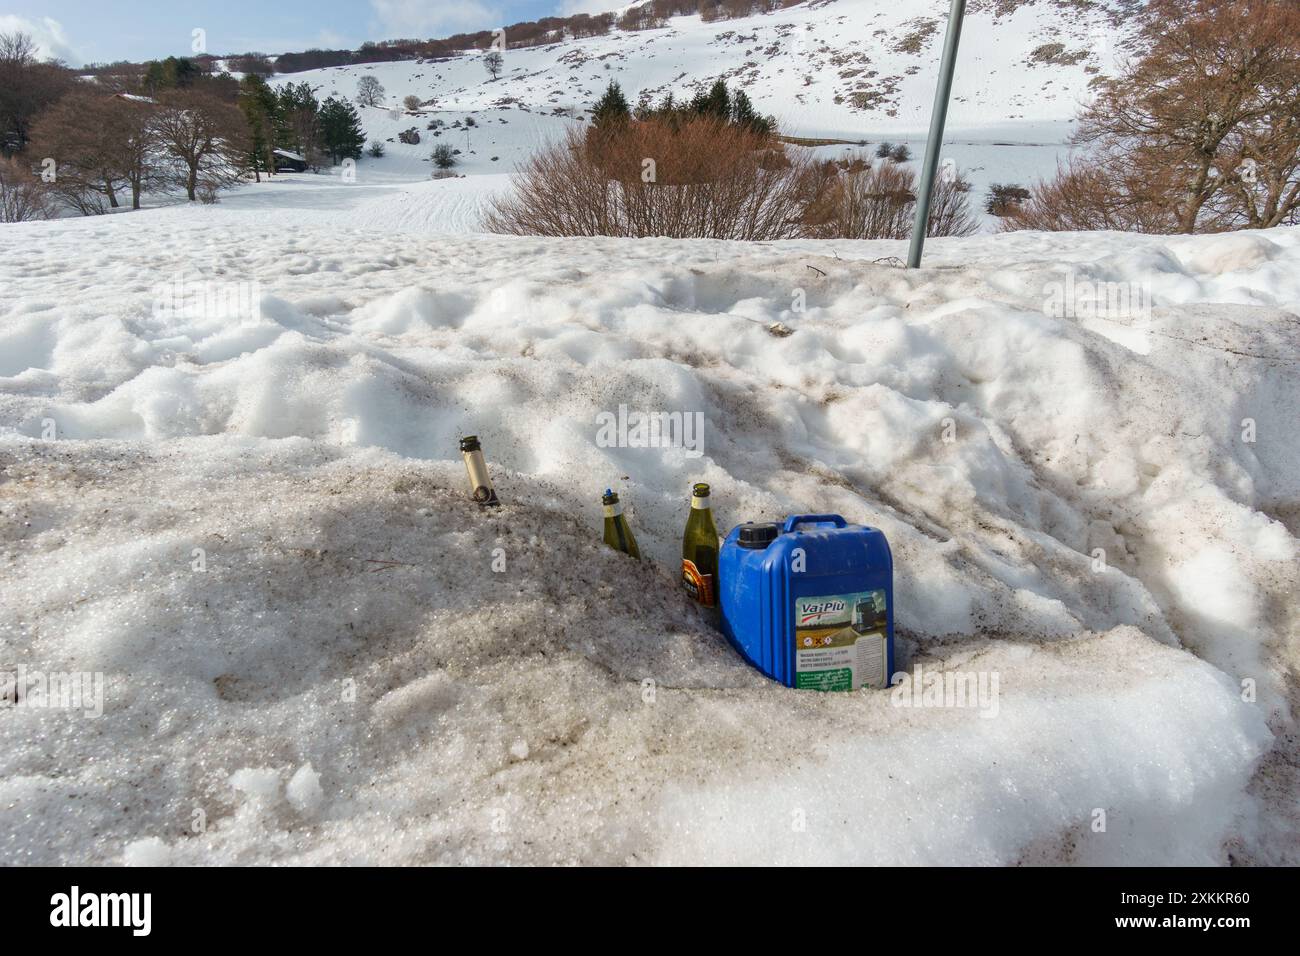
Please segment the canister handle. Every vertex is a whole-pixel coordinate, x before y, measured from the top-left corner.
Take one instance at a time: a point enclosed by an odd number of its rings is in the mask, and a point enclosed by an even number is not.
[[[783,526],[783,533],[791,533],[800,524],[832,524],[836,527],[841,528],[846,527],[847,523],[842,516],[835,514],[800,514],[787,517]]]

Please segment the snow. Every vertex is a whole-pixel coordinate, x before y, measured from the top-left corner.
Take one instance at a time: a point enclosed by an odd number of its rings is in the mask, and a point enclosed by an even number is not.
[[[1016,233],[927,242],[924,270],[896,269],[904,243],[534,239],[481,234],[482,213],[523,157],[568,129],[612,77],[634,92],[736,78],[795,135],[908,142],[919,157],[939,35],[912,56],[889,45],[946,2],[838,0],[733,22],[675,18],[668,28],[508,52],[506,75],[489,82],[477,57],[341,68],[276,78],[347,96],[372,71],[395,103],[410,92],[433,102],[416,111],[362,108],[363,123],[387,154],[319,174],[281,174],[227,193],[218,206],[174,204],[116,216],[5,226],[0,237],[0,674],[99,674],[103,708],[0,703],[0,862],[53,864],[340,863],[939,863],[1210,864],[1300,862],[1296,734],[1300,229],[1194,237]],[[784,690],[747,667],[685,598],[675,577],[688,488],[708,480],[720,529],[798,512],[835,512],[886,531],[896,559],[899,688],[842,696]],[[1038,2],[999,18],[971,11],[945,150],[977,183],[1026,181],[1054,170],[1077,98],[1123,37],[1086,11]],[[609,447],[598,422],[619,410],[703,416],[700,446]],[[900,85],[892,105],[860,112],[841,102],[856,49]],[[503,505],[485,512],[470,501],[457,439],[479,434]],[[601,545],[599,495],[617,489],[646,561],[637,564]],[[1024,65],[1028,53],[1051,39],[1094,54],[1073,66]],[[462,150],[455,178],[430,179],[429,151],[440,141]],[[968,679],[991,693],[963,703],[934,690]],[[823,156],[873,148],[834,143],[812,147]]]
[[[1012,234],[930,242],[923,271],[891,267],[902,242],[567,241],[450,233],[399,216],[400,200],[470,181],[370,184],[320,175],[249,188],[222,203],[0,230],[0,667],[104,674],[103,716],[28,704],[4,710],[0,736],[0,858],[11,863],[1203,863],[1296,861],[1294,678],[1296,659],[1300,230],[1217,237]],[[720,528],[797,511],[835,512],[886,531],[896,562],[900,671],[995,678],[997,698],[968,708],[881,692],[831,696],[782,689],[750,670],[682,596],[674,571],[688,488],[710,481]],[[702,456],[683,448],[602,447],[596,417],[620,406],[704,415]],[[483,512],[470,502],[456,438],[481,435],[503,507]],[[647,561],[637,564],[600,545],[599,494],[616,488]],[[1134,281],[1142,295],[1123,313],[1095,308],[1096,291]],[[1050,290],[1068,280],[1075,291],[1057,311]]]

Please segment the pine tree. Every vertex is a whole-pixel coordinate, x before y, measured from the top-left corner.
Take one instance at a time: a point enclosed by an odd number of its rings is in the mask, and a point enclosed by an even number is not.
[[[750,100],[744,90],[738,90],[732,99],[731,116],[732,122],[739,126],[761,135],[771,134],[775,126],[773,118],[760,116],[754,109]]]
[[[248,125],[249,135],[249,165],[260,183],[261,172],[273,172],[275,167],[273,155],[277,108],[277,96],[260,76],[248,74],[240,82],[239,106]]]
[[[594,128],[606,131],[626,123],[631,119],[631,111],[628,102],[617,82],[611,81],[604,93],[593,109],[592,121]]]
[[[277,147],[299,153],[315,166],[322,151],[320,128],[320,105],[310,85],[305,81],[297,84],[287,83],[279,89],[275,114],[276,131],[275,138]]]
[[[323,102],[320,112],[320,123],[322,142],[333,163],[337,164],[345,159],[360,159],[365,142],[365,135],[356,111],[350,103],[331,96]]]
[[[179,89],[189,87],[203,74],[203,70],[193,61],[187,58],[179,58],[170,56],[161,61],[147,62],[142,85],[145,92],[151,95],[170,89]]]
[[[695,111],[702,115],[712,116],[725,122],[730,120],[732,111],[730,95],[724,80],[718,79],[712,86],[707,94],[699,94],[692,100],[692,106]]]

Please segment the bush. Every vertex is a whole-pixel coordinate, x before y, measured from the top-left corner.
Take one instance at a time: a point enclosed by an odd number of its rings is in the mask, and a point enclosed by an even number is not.
[[[1060,167],[1054,179],[1039,182],[1032,188],[1030,198],[1013,206],[1002,219],[1002,230],[1029,229],[1047,231],[1088,231],[1103,230],[1134,231],[1165,234],[1179,231],[1177,219],[1168,207],[1152,201],[1140,177],[1126,176],[1122,171],[1077,164]]]
[[[889,141],[883,141],[878,146],[875,154],[877,158],[886,159],[890,156],[895,146]]]
[[[1008,216],[1026,200],[1030,198],[1029,190],[1021,186],[1013,184],[991,184],[984,208],[988,214],[999,217]]]
[[[804,210],[817,191],[818,170],[805,158],[791,160],[776,140],[712,117],[698,117],[675,125],[657,120],[634,122],[613,132],[570,130],[566,138],[534,154],[518,176],[513,194],[495,200],[487,220],[488,230],[502,233],[555,236],[615,236],[767,240],[799,237]]]
[[[436,167],[441,170],[449,170],[455,167],[458,163],[455,151],[449,144],[444,143],[436,146],[432,152],[431,159]]]
[[[51,218],[55,205],[44,183],[16,159],[0,158],[0,223],[11,223]]]
[[[904,239],[910,237],[915,213],[916,177],[912,171],[892,163],[866,167],[829,163],[822,167],[824,179],[817,198],[810,206],[805,217],[805,235],[811,238]],[[936,178],[927,228],[927,236],[966,236],[979,228],[968,202],[969,184],[960,175],[949,181],[941,177]]]
[[[384,156],[385,150],[383,143],[376,141],[372,141],[369,146],[367,151],[370,156],[374,158],[380,158]]]
[[[895,163],[903,163],[909,161],[912,155],[909,147],[905,144],[900,143],[892,147],[889,156],[890,160]]]
[[[414,112],[419,110],[422,104],[421,99],[417,96],[412,94],[406,96],[403,101],[403,104],[406,110]]]

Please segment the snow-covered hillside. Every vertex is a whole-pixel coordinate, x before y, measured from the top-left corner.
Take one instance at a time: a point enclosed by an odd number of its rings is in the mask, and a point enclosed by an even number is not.
[[[794,7],[741,19],[706,22],[695,16],[672,17],[666,28],[579,39],[538,47],[505,49],[503,75],[491,80],[479,52],[446,59],[338,67],[277,76],[273,84],[308,82],[320,96],[355,97],[359,78],[373,75],[385,89],[385,106],[359,109],[368,137],[385,144],[386,157],[360,161],[359,182],[395,184],[429,179],[431,147],[443,142],[460,151],[458,172],[476,181],[460,187],[450,208],[442,209],[440,190],[418,190],[391,204],[402,209],[404,221],[450,232],[477,226],[471,214],[505,183],[476,177],[511,172],[535,149],[581,121],[612,79],[630,96],[659,101],[668,93],[684,99],[719,78],[747,91],[761,112],[774,114],[784,134],[800,138],[869,144],[861,149],[833,142],[815,148],[827,157],[858,151],[870,159],[873,145],[885,139],[908,144],[916,160],[923,153],[948,5],[947,0],[815,0]],[[977,208],[993,182],[1028,184],[1052,174],[1069,152],[1065,142],[1092,78],[1113,66],[1132,21],[1122,0],[1082,5],[1064,0],[991,0],[969,4],[943,153],[972,183]],[[421,136],[418,145],[399,142],[398,133],[413,129]],[[415,112],[401,106],[408,95],[424,104]]]
[[[1195,238],[1020,234],[932,242],[929,268],[909,273],[887,264],[902,243],[732,243],[421,236],[348,226],[347,200],[369,188],[283,184],[263,197],[302,195],[303,210],[231,203],[0,229],[0,668],[103,674],[103,716],[25,704],[0,714],[0,858],[2,862],[743,862],[1152,863],[1297,862],[1296,703],[1300,230]],[[689,604],[674,580],[688,488],[710,481],[720,526],[799,512],[836,512],[886,530],[896,561],[900,669],[997,676],[992,707],[912,707],[890,692],[830,695],[781,689],[746,666]],[[619,408],[703,414],[703,450],[603,446],[595,417]],[[1137,281],[1148,310],[1056,314],[1050,289]],[[599,492],[618,487],[648,560],[640,565],[599,545]],[[456,438],[480,434],[505,504],[489,514],[469,502]],[[167,298],[182,279],[213,298],[177,312]],[[312,187],[337,204],[312,214]]]
[[[412,94],[436,109],[481,110],[506,107],[550,115],[577,115],[591,106],[611,79],[620,83],[630,97],[688,96],[719,78],[747,90],[759,111],[774,114],[784,132],[798,136],[858,139],[864,136],[922,133],[927,129],[949,1],[945,0],[813,0],[796,6],[740,19],[705,22],[695,15],[671,18],[665,28],[578,39],[525,49],[506,47],[502,77],[489,79],[479,52],[442,60],[338,67],[276,77],[276,82],[305,80],[329,93],[352,97],[361,75],[378,77],[393,107]],[[1069,0],[988,0],[969,4],[948,125],[956,133],[1005,131],[1022,140],[1025,129],[1059,133],[1076,113],[1093,75],[1112,68],[1131,19],[1118,12],[1134,5],[1108,0],[1085,5]]]

